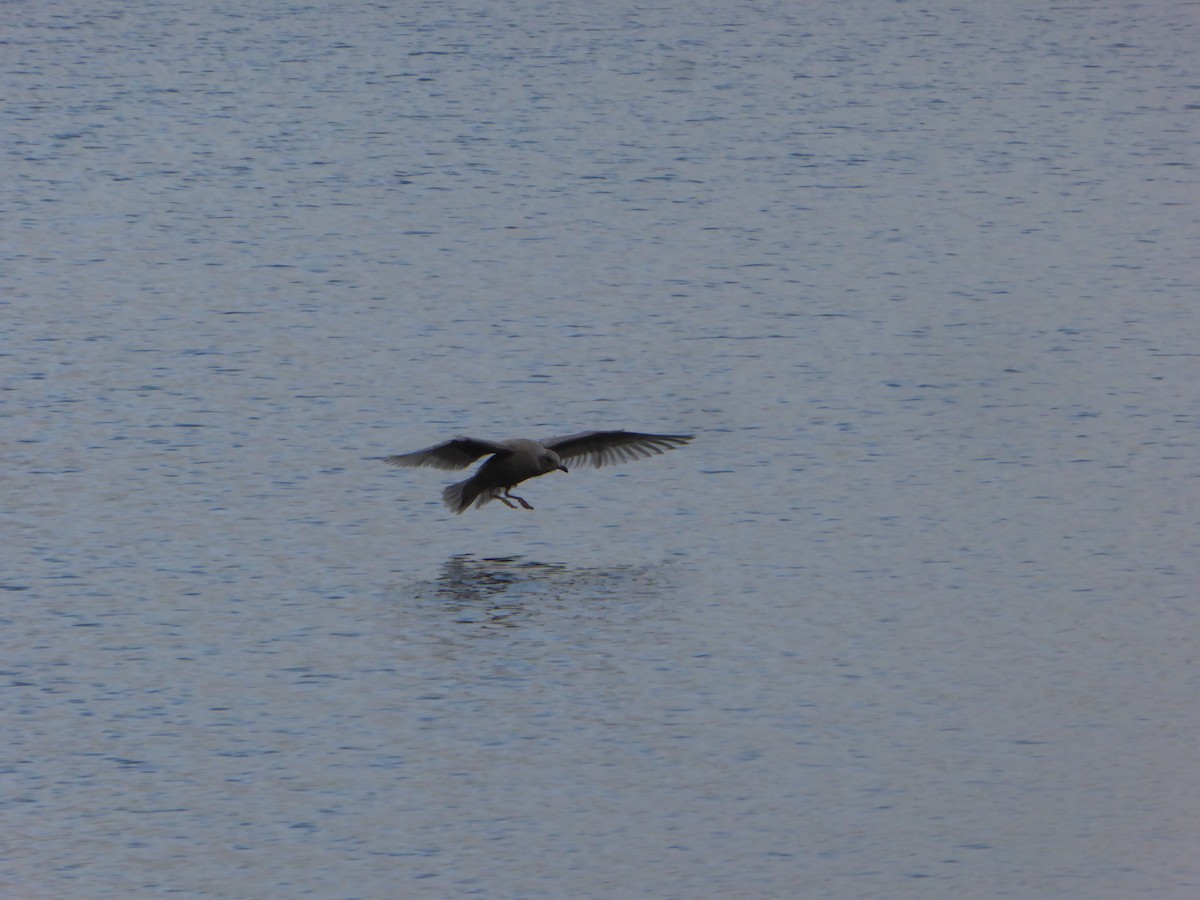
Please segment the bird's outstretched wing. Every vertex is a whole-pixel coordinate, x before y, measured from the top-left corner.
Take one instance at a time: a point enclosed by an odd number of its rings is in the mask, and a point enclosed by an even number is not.
[[[383,459],[385,463],[399,467],[420,467],[424,466],[447,470],[459,470],[467,467],[481,457],[492,454],[507,454],[512,451],[501,443],[459,436],[442,443],[425,449],[404,454],[388,456]]]
[[[693,439],[695,435],[670,435],[635,433],[624,431],[590,431],[540,441],[544,446],[555,451],[563,461],[582,459],[597,468],[604,465],[625,462],[660,454],[666,451],[685,444]]]

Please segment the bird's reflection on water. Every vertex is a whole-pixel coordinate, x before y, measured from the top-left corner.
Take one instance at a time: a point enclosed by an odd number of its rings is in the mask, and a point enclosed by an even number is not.
[[[454,613],[454,621],[460,624],[513,627],[526,617],[525,602],[530,595],[553,582],[553,575],[562,571],[559,566],[523,560],[519,557],[476,558],[468,554],[453,556],[443,564],[442,571],[432,585],[432,593],[442,606]]]
[[[550,608],[568,602],[587,606],[603,600],[626,599],[661,593],[665,579],[651,567],[622,566],[593,568],[572,568],[561,564],[535,561],[519,557],[477,557],[471,554],[458,554],[447,559],[435,580],[413,584],[412,589],[419,606],[428,610],[431,606],[452,613],[454,623],[478,625],[488,629],[516,627]]]

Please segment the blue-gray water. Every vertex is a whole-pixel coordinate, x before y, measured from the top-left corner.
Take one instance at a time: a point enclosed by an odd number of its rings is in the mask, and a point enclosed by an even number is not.
[[[1198,596],[1197,25],[1190,3],[582,3],[47,3],[0,3],[4,180],[0,195],[0,401],[4,439],[0,686],[0,895],[16,898],[732,898],[1193,898],[1200,895]],[[563,434],[589,427],[697,433],[692,446],[634,465],[550,475],[526,485],[535,513],[493,505],[455,518],[437,500],[454,473],[390,470],[377,459],[463,433],[493,438]]]

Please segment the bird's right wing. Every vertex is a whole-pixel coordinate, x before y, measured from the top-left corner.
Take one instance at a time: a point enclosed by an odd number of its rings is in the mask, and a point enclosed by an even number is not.
[[[383,462],[398,467],[430,467],[447,470],[459,470],[467,467],[481,457],[492,454],[507,454],[512,451],[500,443],[484,440],[458,436],[453,439],[425,449],[409,453],[384,457]]]
[[[695,435],[669,435],[638,433],[623,431],[594,431],[547,439],[540,442],[546,447],[554,451],[565,461],[582,459],[596,467],[608,464],[619,463],[652,456],[685,444],[692,440]]]

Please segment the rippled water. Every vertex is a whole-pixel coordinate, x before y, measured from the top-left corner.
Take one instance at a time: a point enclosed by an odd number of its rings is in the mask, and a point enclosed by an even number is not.
[[[1196,809],[1197,370],[1195,21],[1187,4],[584,4],[75,4],[0,4],[6,187],[0,197],[0,406],[6,442],[0,699],[5,725],[0,892],[16,897],[935,897],[1192,898],[1200,888]],[[534,512],[491,506],[456,518],[438,503],[454,472],[388,470],[378,459],[462,433],[491,438],[564,434],[590,427],[697,433],[695,443],[652,461],[546,476],[527,485]]]

